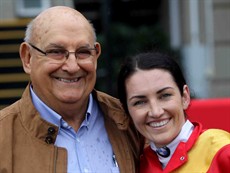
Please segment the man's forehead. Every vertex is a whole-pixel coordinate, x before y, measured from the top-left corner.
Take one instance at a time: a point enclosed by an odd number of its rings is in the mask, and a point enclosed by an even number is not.
[[[58,8],[52,8],[47,10],[43,12],[37,17],[34,20],[33,27],[33,31],[37,31],[33,33],[33,35],[34,39],[38,40],[40,36],[51,30],[52,30],[52,28],[64,25],[71,24],[76,24],[83,27],[89,26],[89,24],[86,18],[80,13],[74,9],[72,9],[68,7],[60,7]]]
[[[87,19],[80,13],[74,9],[65,7],[58,7],[56,8],[51,8],[43,12],[38,16],[34,20],[36,24],[40,25],[44,23],[45,22],[49,23],[47,24],[57,21],[61,21],[59,20],[67,18],[69,20],[67,21],[73,20],[77,20],[86,21]]]

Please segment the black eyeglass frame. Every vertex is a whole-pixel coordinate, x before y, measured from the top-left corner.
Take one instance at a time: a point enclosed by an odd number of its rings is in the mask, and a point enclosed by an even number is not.
[[[47,56],[47,52],[45,52],[40,49],[31,43],[28,43],[30,46],[39,52],[46,56]],[[64,48],[65,52],[67,52],[65,56],[66,59],[68,59],[68,58],[70,54],[70,53],[74,53],[75,57],[76,58],[77,58],[76,53],[78,52],[74,51],[76,52],[71,52],[65,49]],[[97,55],[98,52],[98,49],[97,49],[95,44],[94,43],[94,48],[88,48],[88,50],[95,50]]]

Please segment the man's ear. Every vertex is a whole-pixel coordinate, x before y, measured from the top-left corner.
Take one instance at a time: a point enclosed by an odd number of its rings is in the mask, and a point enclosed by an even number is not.
[[[31,58],[30,49],[29,45],[25,42],[21,43],[19,51],[20,56],[23,66],[23,70],[24,68],[25,73],[30,74],[31,72]]]
[[[186,85],[184,85],[183,90],[182,100],[183,108],[185,111],[187,109],[190,103],[190,94],[189,87]]]
[[[100,43],[97,42],[94,44],[96,49],[96,53],[97,59],[98,59],[101,53],[101,47]]]
[[[96,56],[95,69],[97,69],[97,61],[101,53],[101,47],[100,43],[96,42],[94,45],[96,50]]]

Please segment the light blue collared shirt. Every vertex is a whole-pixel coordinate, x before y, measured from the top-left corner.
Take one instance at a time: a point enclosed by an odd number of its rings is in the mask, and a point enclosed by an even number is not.
[[[87,111],[85,118],[77,132],[64,120],[63,120],[61,116],[51,109],[41,101],[33,91],[31,86],[30,89],[33,104],[40,114],[41,118],[59,127],[59,131],[55,143],[56,146],[66,148],[68,153],[68,173],[119,173],[119,168],[118,168],[114,159],[112,147],[105,129],[104,123],[104,119],[101,111],[98,106],[96,101],[93,99],[92,94],[90,94],[89,103]],[[77,117],[77,111],[76,114]]]

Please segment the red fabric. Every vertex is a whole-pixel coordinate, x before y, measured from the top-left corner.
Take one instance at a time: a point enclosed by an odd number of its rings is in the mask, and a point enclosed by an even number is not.
[[[199,122],[202,124],[204,129],[215,128],[222,129],[227,131],[230,132],[230,98],[220,98],[216,99],[193,99],[191,102],[190,106],[186,111],[189,120],[192,122],[194,121]]]
[[[230,144],[228,145],[227,145],[218,151],[218,152],[214,158],[210,167],[208,171],[208,173],[219,173],[217,172],[223,173],[227,171],[227,170],[229,171],[230,155]]]
[[[195,129],[186,143],[181,142],[178,146],[170,160],[164,170],[163,170],[158,158],[155,152],[148,146],[144,151],[140,158],[140,173],[168,173],[173,171],[177,172],[176,170],[183,166],[186,162],[193,163],[196,161],[196,158],[188,158],[189,151],[192,147],[196,147],[195,143],[199,137],[202,132],[203,134],[202,126],[201,124],[193,123],[195,125]],[[217,151],[215,155],[210,164],[207,173],[224,173],[229,170],[230,156],[230,144],[227,144]],[[219,136],[216,136],[216,140],[220,139]],[[206,153],[202,154],[208,155],[207,150],[206,149]],[[184,157],[184,160],[181,160],[182,157]],[[209,137],[213,139],[213,136]],[[199,166],[199,163],[197,163],[197,166]],[[209,140],[211,139],[207,139],[205,140]],[[209,148],[210,150],[213,148]],[[215,142],[214,145],[215,147]],[[203,164],[202,162],[201,165]]]
[[[181,166],[186,162],[188,161],[188,157],[187,153],[189,149],[190,150],[198,138],[200,134],[200,133],[204,132],[202,130],[202,125],[200,124],[194,123],[195,127],[195,128],[189,139],[186,143],[182,142],[179,144],[173,155],[171,159],[167,165],[164,170],[163,170],[158,158],[156,154],[149,146],[146,148],[145,149],[143,155],[141,155],[140,160],[140,173],[167,173],[171,172]],[[179,159],[184,156],[184,160]]]

